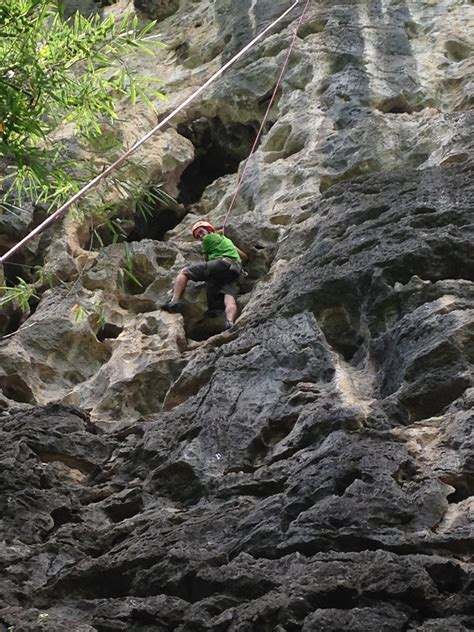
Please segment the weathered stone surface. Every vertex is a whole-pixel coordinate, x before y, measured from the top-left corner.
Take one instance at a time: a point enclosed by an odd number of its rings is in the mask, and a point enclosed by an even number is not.
[[[145,13],[149,18],[154,19],[167,17],[177,11],[179,4],[179,0],[135,0],[134,3],[136,9]]]
[[[311,3],[262,142],[251,161],[226,232],[250,253],[239,318],[233,331],[222,333],[222,319],[208,319],[201,284],[189,284],[183,317],[159,311],[178,270],[200,258],[189,237],[189,227],[200,216],[221,223],[238,178],[229,165],[241,160],[262,115],[287,51],[295,16],[288,19],[177,118],[176,125],[135,158],[144,161],[144,188],[163,180],[167,192],[189,200],[208,183],[198,201],[182,202],[172,209],[184,220],[170,232],[128,233],[129,243],[115,243],[89,254],[90,228],[68,224],[55,235],[46,256],[47,265],[62,281],[43,293],[38,307],[14,335],[0,341],[0,434],[3,443],[0,551],[0,629],[88,632],[177,630],[182,631],[465,631],[473,628],[473,367],[474,359],[472,125],[471,41],[467,29],[473,8],[460,0],[429,3],[427,2]],[[170,99],[160,110],[165,115],[289,4],[281,2],[192,2],[143,4],[141,10],[160,17],[160,36],[168,45],[164,58],[143,60],[143,72],[163,77]],[[130,145],[151,119],[126,103],[117,131]],[[208,155],[229,143],[227,170],[219,170]],[[135,221],[133,208],[125,204],[119,219],[130,228]],[[13,315],[6,314],[5,327],[14,329]],[[120,3],[111,10],[118,16],[125,8]]]

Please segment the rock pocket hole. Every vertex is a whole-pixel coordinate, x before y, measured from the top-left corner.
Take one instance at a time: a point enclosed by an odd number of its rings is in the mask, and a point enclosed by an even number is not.
[[[440,592],[445,593],[459,593],[462,591],[468,577],[467,573],[456,563],[448,561],[444,563],[438,563],[428,564],[424,567]]]
[[[135,295],[142,294],[155,278],[155,272],[149,260],[145,255],[136,254],[127,256],[119,269],[119,279],[120,285],[123,291],[128,294]]]
[[[363,176],[370,172],[375,172],[380,170],[380,165],[378,160],[374,158],[370,158],[355,164],[354,166],[343,173],[336,176],[331,176],[323,175],[320,179],[319,191],[323,194],[331,187],[338,183],[350,180],[359,176]]]
[[[269,447],[260,436],[258,436],[252,440],[247,449],[248,454],[251,461],[253,465],[261,465],[265,459],[268,454],[270,448]]]
[[[188,463],[182,462],[175,462],[157,471],[154,480],[156,490],[170,497],[174,500],[180,502],[188,502],[195,503],[201,498],[203,491],[202,485],[193,468]]]
[[[168,269],[172,267],[175,262],[177,254],[176,251],[168,250],[163,250],[157,254],[155,260],[157,265],[164,268]]]
[[[389,114],[409,114],[413,113],[414,109],[413,107],[409,105],[407,101],[403,96],[399,96],[399,97],[388,99],[376,106],[376,109],[384,113]]]
[[[329,344],[342,356],[345,361],[351,361],[365,340],[359,333],[359,320],[358,315],[351,313],[345,306],[339,305],[334,305],[317,311],[315,315],[318,322]]]
[[[146,299],[136,296],[125,294],[119,298],[119,306],[127,311],[137,314],[152,312],[156,310],[157,306],[155,301],[150,299]]]
[[[447,375],[445,380],[439,379],[434,378],[425,370],[428,376],[424,379],[433,379],[428,390],[420,392],[417,388],[410,394],[400,398],[401,402],[410,412],[412,421],[418,421],[439,415],[445,408],[461,396],[470,385],[470,380],[464,376],[456,376],[454,377]]]
[[[299,417],[299,414],[294,413],[281,418],[270,421],[266,427],[264,427],[261,433],[261,437],[264,443],[268,447],[272,447],[284,439],[293,429]]]
[[[399,467],[392,477],[399,485],[403,486],[411,482],[416,476],[418,472],[416,465],[410,461],[406,461],[401,463]]]
[[[214,318],[206,317],[198,321],[186,326],[186,337],[197,342],[200,342],[205,340],[224,331],[224,318],[223,311],[221,316],[218,312]]]
[[[28,284],[35,284],[34,293],[28,300],[25,294],[25,304],[20,307],[20,303],[18,299],[9,300],[8,302],[1,306],[0,317],[0,337],[16,332],[27,318],[34,314],[40,301],[39,295],[41,291],[38,287],[38,280],[39,274],[38,269],[28,265],[17,265],[10,262],[4,264],[3,270],[4,276],[5,286],[9,288],[18,287],[20,278]],[[7,296],[2,292],[0,298]]]
[[[134,7],[145,14],[150,20],[161,20],[174,14],[179,9],[179,0],[161,0],[158,2],[149,2],[149,0],[134,0]]]
[[[0,313],[0,337],[9,335],[17,331],[24,320],[26,315],[19,309],[11,309],[8,314],[6,309],[4,307],[3,313]]]
[[[469,58],[472,54],[472,50],[471,46],[461,41],[457,40],[451,40],[447,42],[445,46],[448,59],[455,62],[459,62]]]
[[[334,484],[335,490],[335,494],[339,496],[343,495],[348,487],[355,481],[362,478],[361,471],[355,470],[354,471],[348,472],[342,476],[336,479]]]
[[[105,323],[98,331],[96,335],[97,339],[101,342],[107,339],[114,339],[118,337],[123,330],[123,327],[118,326],[111,323]]]
[[[300,29],[300,34],[299,32],[300,37],[304,39],[310,35],[319,33],[323,32],[328,22],[328,19],[322,18],[317,18],[317,19],[309,21],[302,25]]]
[[[407,34],[408,39],[410,40],[416,38],[418,34],[418,26],[416,22],[409,20],[407,22],[406,20],[404,27]]]
[[[65,18],[71,18],[76,12],[78,12],[85,17],[90,17],[94,15],[101,15],[103,8],[111,6],[119,0],[72,0],[64,3],[64,12]]]
[[[17,375],[6,376],[0,377],[0,389],[8,399],[21,403],[35,404],[35,399],[33,393],[27,384]]]
[[[18,277],[20,277],[29,283],[34,281],[35,273],[34,266],[28,264],[32,260],[18,255],[12,260],[8,261],[3,264],[3,273],[5,281],[5,285],[10,286],[18,285]]]
[[[324,609],[350,610],[354,608],[358,605],[359,592],[355,589],[341,586],[329,591],[321,593],[317,596],[311,597],[314,602],[313,608],[322,608],[320,599],[324,600]]]
[[[117,523],[128,518],[130,518],[137,514],[143,507],[143,503],[141,495],[133,495],[133,496],[120,502],[118,502],[107,507],[105,507],[105,511],[111,521]]]
[[[116,567],[109,569],[99,568],[96,564],[90,571],[82,572],[78,572],[77,576],[72,575],[71,577],[65,576],[64,580],[56,588],[57,595],[63,595],[69,598],[74,598],[97,599],[101,598],[108,599],[125,597],[130,594],[133,578],[133,571],[125,568]],[[106,630],[111,628],[101,626],[101,630]]]
[[[5,284],[10,286],[17,284],[17,277],[20,277],[29,283],[37,280],[39,270],[43,264],[43,256],[51,241],[52,229],[47,229],[39,239],[40,241],[37,248],[37,253],[30,251],[28,248],[14,254],[3,265],[3,275],[5,280]],[[20,217],[23,212],[29,217],[27,224],[27,231],[32,230],[45,220],[48,214],[45,208],[39,205],[28,209],[28,207],[23,211],[8,203],[3,203],[2,220],[3,218],[2,229],[0,233],[0,247],[4,252],[11,248],[24,234],[9,233],[7,216],[11,215],[13,220],[18,216],[18,211],[21,210]],[[26,216],[22,216],[21,222],[27,220]],[[16,222],[12,221],[12,226]]]
[[[84,474],[90,474],[94,469],[94,465],[84,459],[72,455],[50,452],[42,450],[38,450],[37,446],[30,444],[30,448],[36,452],[40,460],[45,463],[57,462],[62,464],[72,470],[77,470]]]
[[[51,516],[54,522],[54,527],[57,528],[71,521],[71,512],[69,508],[65,507],[58,507],[51,512]]]
[[[461,502],[466,499],[474,496],[474,476],[467,476],[464,478],[458,478],[454,483],[451,481],[448,483],[455,488],[455,491],[447,496],[448,503],[453,504]]]
[[[78,384],[82,382],[86,379],[83,375],[76,371],[69,371],[64,374],[64,378],[69,381],[74,385]]]

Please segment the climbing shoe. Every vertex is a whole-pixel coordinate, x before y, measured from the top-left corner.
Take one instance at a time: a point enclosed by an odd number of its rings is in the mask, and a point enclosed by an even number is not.
[[[161,309],[170,313],[182,313],[183,309],[183,304],[179,301],[171,301],[161,305]]]
[[[225,320],[224,328],[225,330],[229,330],[233,328],[234,326],[234,322],[229,320]]]

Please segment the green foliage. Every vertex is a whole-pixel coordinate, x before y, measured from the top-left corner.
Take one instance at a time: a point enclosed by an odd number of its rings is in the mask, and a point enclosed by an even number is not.
[[[155,185],[139,197],[136,196],[136,211],[146,219],[152,217],[154,210],[159,203],[166,204],[176,205],[177,203],[175,199],[160,188],[160,185]]]
[[[0,307],[1,307],[8,303],[13,302],[24,312],[29,312],[29,302],[31,298],[38,298],[34,291],[34,285],[27,283],[22,277],[17,277],[18,284],[13,287],[7,286],[0,286]]]
[[[117,119],[116,103],[118,98],[128,94],[132,103],[140,99],[152,108],[154,97],[165,98],[156,88],[157,78],[134,76],[125,60],[136,52],[151,54],[159,43],[148,39],[154,25],[152,21],[140,30],[136,16],[126,15],[117,25],[111,17],[104,19],[97,15],[86,18],[77,13],[68,20],[64,20],[61,0],[3,0],[0,9],[0,163],[3,177],[0,181],[0,208],[12,202],[21,206],[29,202],[49,206],[60,204],[73,195],[90,176],[86,167],[70,155],[65,144],[57,139],[53,142],[50,135],[61,123],[72,123],[78,136],[90,142],[97,141],[102,132],[101,125],[104,121],[112,122]]]
[[[144,176],[140,179],[139,173],[128,173],[128,181],[120,181],[112,177],[111,181],[122,197],[134,201],[134,215],[140,216],[146,221],[152,218],[158,208],[168,205],[173,207],[177,206],[176,200],[168,194],[157,184],[143,192],[143,186]],[[123,202],[114,205],[106,204],[101,208],[95,209],[93,229],[93,246],[102,248],[110,244],[114,244],[125,240],[133,227],[133,220],[123,216]]]
[[[120,284],[124,292],[126,288],[126,279],[128,279],[139,288],[143,288],[143,285],[134,273],[133,268],[133,260],[129,250],[127,244],[125,244],[125,266],[119,268],[119,272]]]
[[[119,219],[108,219],[101,224],[97,225],[93,230],[93,234],[95,239],[102,249],[106,245],[103,240],[99,231],[102,227],[106,227],[111,235],[112,235],[112,239],[111,243],[114,244],[120,240],[126,238],[127,235]]]
[[[55,275],[47,270],[42,266],[34,266],[33,269],[34,277],[36,280],[35,285],[42,287],[46,286],[50,288],[54,286]]]
[[[97,321],[98,325],[102,328],[104,327],[106,323],[105,308],[105,304],[103,303],[99,303],[97,307],[97,315],[96,313]]]
[[[73,316],[74,322],[78,323],[83,321],[88,315],[89,317],[90,312],[89,310],[80,304],[76,303],[71,309],[71,313]]]
[[[69,312],[72,316],[75,323],[79,323],[88,318],[93,316],[95,320],[99,327],[104,327],[106,323],[105,308],[105,304],[101,302],[97,306],[96,310],[88,308],[79,303],[75,303]]]

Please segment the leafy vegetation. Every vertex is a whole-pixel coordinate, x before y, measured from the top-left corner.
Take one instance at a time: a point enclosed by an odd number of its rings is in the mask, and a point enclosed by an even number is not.
[[[31,298],[39,298],[35,293],[35,289],[33,285],[28,283],[21,277],[17,277],[17,283],[14,287],[6,286],[0,286],[0,307],[10,302],[14,302],[23,312],[27,312],[29,309],[29,302]]]
[[[55,133],[60,125],[70,125],[80,142],[101,153],[105,164],[110,159],[107,155],[120,149],[120,142],[113,128],[118,116],[116,105],[121,97],[128,96],[132,104],[140,100],[153,109],[156,98],[165,98],[156,87],[159,79],[135,75],[127,61],[135,54],[152,54],[161,44],[153,40],[150,35],[155,23],[151,21],[141,29],[136,16],[127,13],[118,24],[111,16],[102,19],[98,14],[86,18],[78,13],[65,20],[62,0],[3,0],[0,9],[0,213],[30,204],[50,210],[67,200],[97,173],[98,165],[79,159],[74,150]],[[28,310],[28,301],[34,294],[31,285],[19,277],[18,287],[0,287],[0,305],[13,301],[24,310]],[[128,173],[126,178],[113,173],[110,183],[127,196],[138,200],[142,193],[139,189],[140,173],[134,178]],[[94,212],[108,220],[105,197],[103,207],[95,207]]]
[[[116,100],[127,93],[134,104],[139,97],[153,108],[151,97],[165,98],[153,85],[158,79],[135,76],[125,61],[130,54],[136,52],[151,54],[159,43],[146,39],[154,25],[153,21],[139,30],[137,17],[127,14],[117,25],[111,16],[103,20],[98,14],[85,18],[78,13],[64,21],[59,5],[51,0],[4,0],[0,7],[0,122],[0,159],[3,163],[2,195],[0,203],[14,202],[20,206],[28,202],[51,205],[61,203],[80,188],[81,182],[90,175],[68,152],[64,143],[47,137],[61,123],[74,123],[76,134],[93,142],[102,135],[101,122],[117,120]]]
[[[135,274],[133,268],[133,260],[129,250],[127,244],[125,244],[125,265],[119,268],[119,272],[120,284],[124,292],[126,289],[126,279],[130,280],[137,288],[143,288],[142,284]]]

